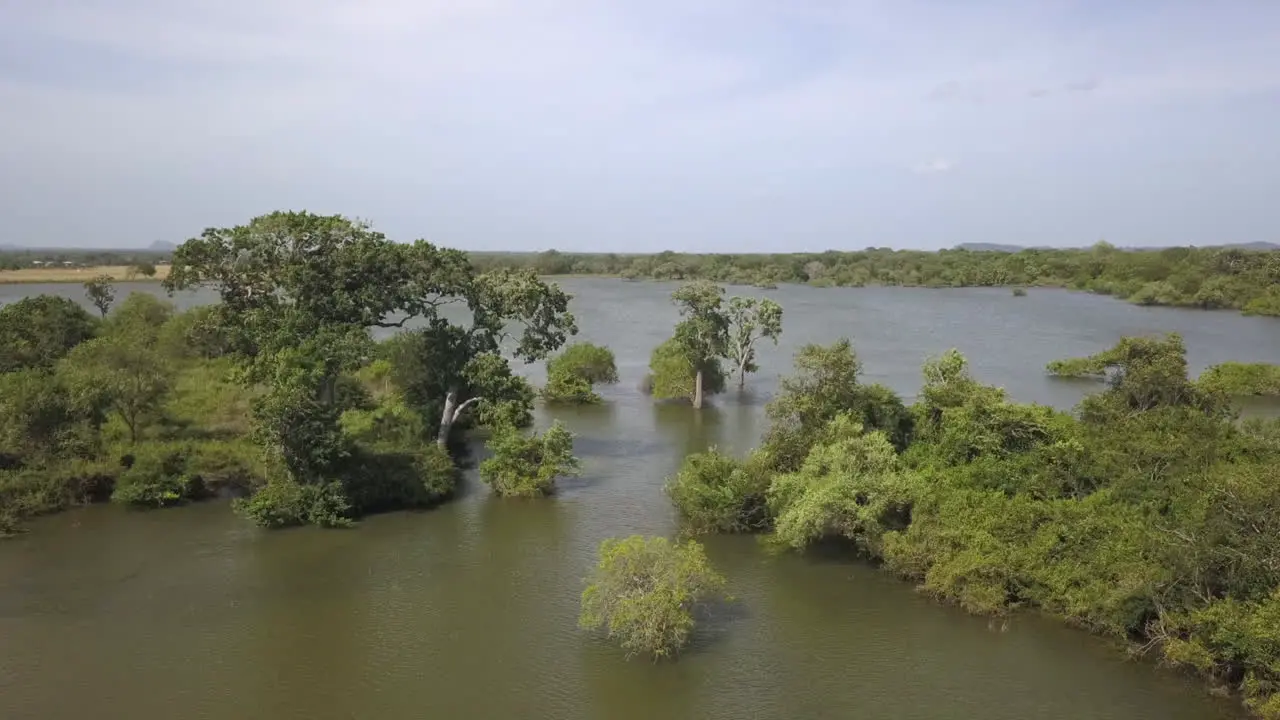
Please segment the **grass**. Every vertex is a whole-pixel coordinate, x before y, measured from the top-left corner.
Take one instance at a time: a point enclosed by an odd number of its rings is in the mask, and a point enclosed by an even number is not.
[[[116,281],[127,281],[132,280],[145,281],[150,280],[159,281],[168,276],[169,266],[165,265],[156,266],[156,275],[150,279],[140,275],[130,266],[114,265],[112,266],[35,268],[25,268],[17,270],[0,270],[0,284],[45,283],[81,283],[100,275],[108,275]]]

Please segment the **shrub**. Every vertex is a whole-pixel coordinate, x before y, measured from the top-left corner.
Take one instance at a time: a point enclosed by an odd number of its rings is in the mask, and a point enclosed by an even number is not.
[[[336,482],[303,485],[284,477],[274,478],[251,496],[233,501],[233,508],[240,514],[261,527],[274,529],[293,526],[314,525],[325,527],[349,527],[352,523],[352,509],[341,484]]]
[[[501,496],[535,497],[552,494],[557,476],[577,474],[580,462],[573,455],[573,435],[557,421],[543,434],[525,435],[511,426],[500,426],[487,444],[494,455],[480,464],[480,477]]]
[[[708,451],[687,456],[678,472],[667,484],[666,491],[690,530],[696,533],[709,532],[751,532],[765,529],[771,520],[764,500],[769,480],[758,454],[743,463],[712,448]]]
[[[1012,295],[1015,297],[1027,297],[1027,290],[1022,287],[1014,287],[1012,290]]]
[[[456,486],[457,471],[453,461],[445,449],[433,444],[426,444],[419,450],[371,450],[359,447],[341,465],[341,485],[347,502],[354,515],[391,510],[427,507],[452,495]]]
[[[1196,382],[1200,387],[1211,392],[1218,392],[1235,395],[1280,396],[1280,364],[1227,362],[1208,368]]]
[[[722,598],[725,581],[710,565],[702,545],[691,540],[676,544],[664,538],[634,535],[625,539],[607,539],[600,546],[598,563],[581,598],[580,626],[586,629],[604,629],[609,638],[617,640],[628,656],[646,654],[658,659],[674,656],[687,644],[695,625],[694,611],[697,607],[718,596]]]
[[[566,348],[564,352],[547,362],[548,381],[541,394],[549,402],[572,404],[592,404],[601,402],[601,398],[593,389],[594,383],[617,383],[618,377],[614,355],[609,348],[588,343],[576,343]]]
[[[152,444],[139,447],[135,453],[125,457],[126,468],[119,476],[112,497],[113,501],[132,505],[148,507],[162,507],[180,504],[204,496],[204,488],[199,479],[188,473],[186,449],[163,444]]]

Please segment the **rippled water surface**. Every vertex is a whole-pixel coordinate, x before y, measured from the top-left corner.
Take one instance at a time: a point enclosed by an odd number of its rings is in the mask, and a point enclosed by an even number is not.
[[[660,486],[685,454],[714,444],[745,452],[763,429],[762,408],[798,345],[850,335],[865,363],[867,376],[910,396],[918,389],[921,361],[954,345],[968,356],[979,379],[1005,386],[1017,399],[1069,407],[1094,385],[1047,379],[1041,369],[1050,359],[1096,352],[1126,334],[1178,330],[1186,339],[1193,371],[1224,360],[1280,360],[1280,322],[1231,314],[1137,307],[1099,297],[1043,289],[1015,299],[1007,290],[833,289],[784,288],[766,292],[786,308],[784,343],[765,349],[747,395],[730,392],[699,415],[685,406],[656,406],[636,390],[651,348],[666,337],[676,317],[666,298],[673,285],[571,278],[582,338],[609,345],[617,352],[623,382],[605,390],[606,407],[555,411],[578,436],[585,475],[564,483],[557,498],[538,501],[496,501],[470,476],[461,499],[433,511],[375,516],[351,531],[258,532],[218,502],[151,514],[99,506],[39,520],[25,537],[0,544],[0,718],[211,718],[375,718],[740,719],[857,718],[905,720],[1078,720],[1214,720],[1238,717],[1236,707],[1172,672],[1133,662],[1096,638],[1027,615],[1002,628],[931,601],[884,573],[834,557],[766,556],[751,537],[710,538],[708,552],[730,581],[736,607],[704,627],[691,651],[674,665],[624,660],[615,648],[576,630],[577,598],[599,540],[616,534],[673,532],[677,524]],[[80,296],[79,286],[0,286],[0,302],[38,291]],[[184,294],[182,305],[209,299]]]

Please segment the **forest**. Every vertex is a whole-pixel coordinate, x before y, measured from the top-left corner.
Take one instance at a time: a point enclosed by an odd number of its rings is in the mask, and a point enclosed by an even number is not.
[[[937,252],[872,248],[855,252],[833,251],[803,254],[684,254],[667,251],[652,255],[578,254],[550,250],[537,254],[476,253],[472,258],[478,267],[531,267],[544,275],[605,275],[633,279],[680,280],[705,279],[722,283],[768,287],[784,283],[806,283],[818,287],[904,286],[937,288],[997,286],[1024,287],[1028,286],[1059,287],[1113,296],[1138,304],[1240,310],[1249,314],[1280,316],[1280,251],[1231,248],[1176,247],[1158,250],[1122,250],[1102,241],[1089,249],[1027,249],[1018,252],[951,250]]]
[[[1280,719],[1280,421],[1238,418],[1230,368],[1191,379],[1181,337],[1133,337],[1092,358],[1065,360],[1060,373],[1097,376],[1104,384],[1070,413],[1015,401],[970,376],[965,358],[953,349],[924,364],[919,399],[909,406],[890,388],[865,382],[855,346],[848,338],[802,348],[767,411],[771,428],[742,458],[713,449],[687,456],[666,488],[685,528],[678,542],[638,537],[607,542],[583,601],[582,626],[603,629],[629,652],[672,656],[694,631],[691,605],[716,596],[724,584],[696,543],[702,533],[754,533],[774,553],[835,545],[974,613],[1000,616],[1021,608],[1043,612],[1194,672],[1241,697],[1258,716]],[[109,283],[86,284],[96,315],[74,301],[41,294],[0,308],[0,532],[18,532],[27,517],[106,500],[148,510],[231,496],[235,511],[266,529],[295,525],[350,526],[369,513],[447,503],[469,462],[467,437],[484,438],[492,455],[479,464],[479,477],[498,495],[537,499],[556,493],[556,479],[578,472],[572,435],[557,423],[540,433],[529,431],[535,402],[599,403],[594,385],[618,381],[609,349],[579,341],[568,297],[541,266],[482,265],[465,254],[420,241],[403,245],[346,218],[275,212],[234,228],[211,229],[175,250],[168,288],[216,288],[222,302],[182,312],[149,293],[116,298]],[[1126,283],[1125,288],[1194,277],[1198,295],[1211,285],[1223,292],[1220,307],[1277,308],[1275,289],[1250,285],[1275,272],[1265,256],[1233,251],[1179,251],[1156,280],[1140,254],[1096,248],[1028,268],[1029,257],[966,253],[923,269],[889,251],[779,263],[668,258],[687,280],[671,296],[682,318],[652,354],[646,387],[656,402],[687,402],[692,413],[755,370],[755,346],[786,332],[782,309],[766,299],[727,296],[721,282],[789,282],[818,261],[832,284],[896,277],[915,283],[1026,284]],[[549,382],[537,390],[514,371],[514,364],[546,361]],[[648,577],[643,593],[629,578]],[[1022,275],[998,275],[1017,264]]]

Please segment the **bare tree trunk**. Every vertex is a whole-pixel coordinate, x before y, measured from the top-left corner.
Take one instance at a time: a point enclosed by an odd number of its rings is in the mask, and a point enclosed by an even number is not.
[[[446,446],[455,417],[455,408],[457,396],[456,391],[451,389],[446,396],[437,437],[437,444],[442,448]]]
[[[696,409],[701,409],[703,404],[703,373],[702,369],[698,369],[696,373],[695,382],[695,392],[693,402],[693,407]]]
[[[437,437],[437,444],[442,448],[446,446],[452,428],[466,408],[479,401],[480,397],[472,397],[458,405],[457,400],[458,394],[456,389],[451,389],[446,396],[445,404]]]
[[[741,362],[739,365],[738,370],[739,383],[738,387],[740,391],[744,389],[745,385],[745,362]]]

